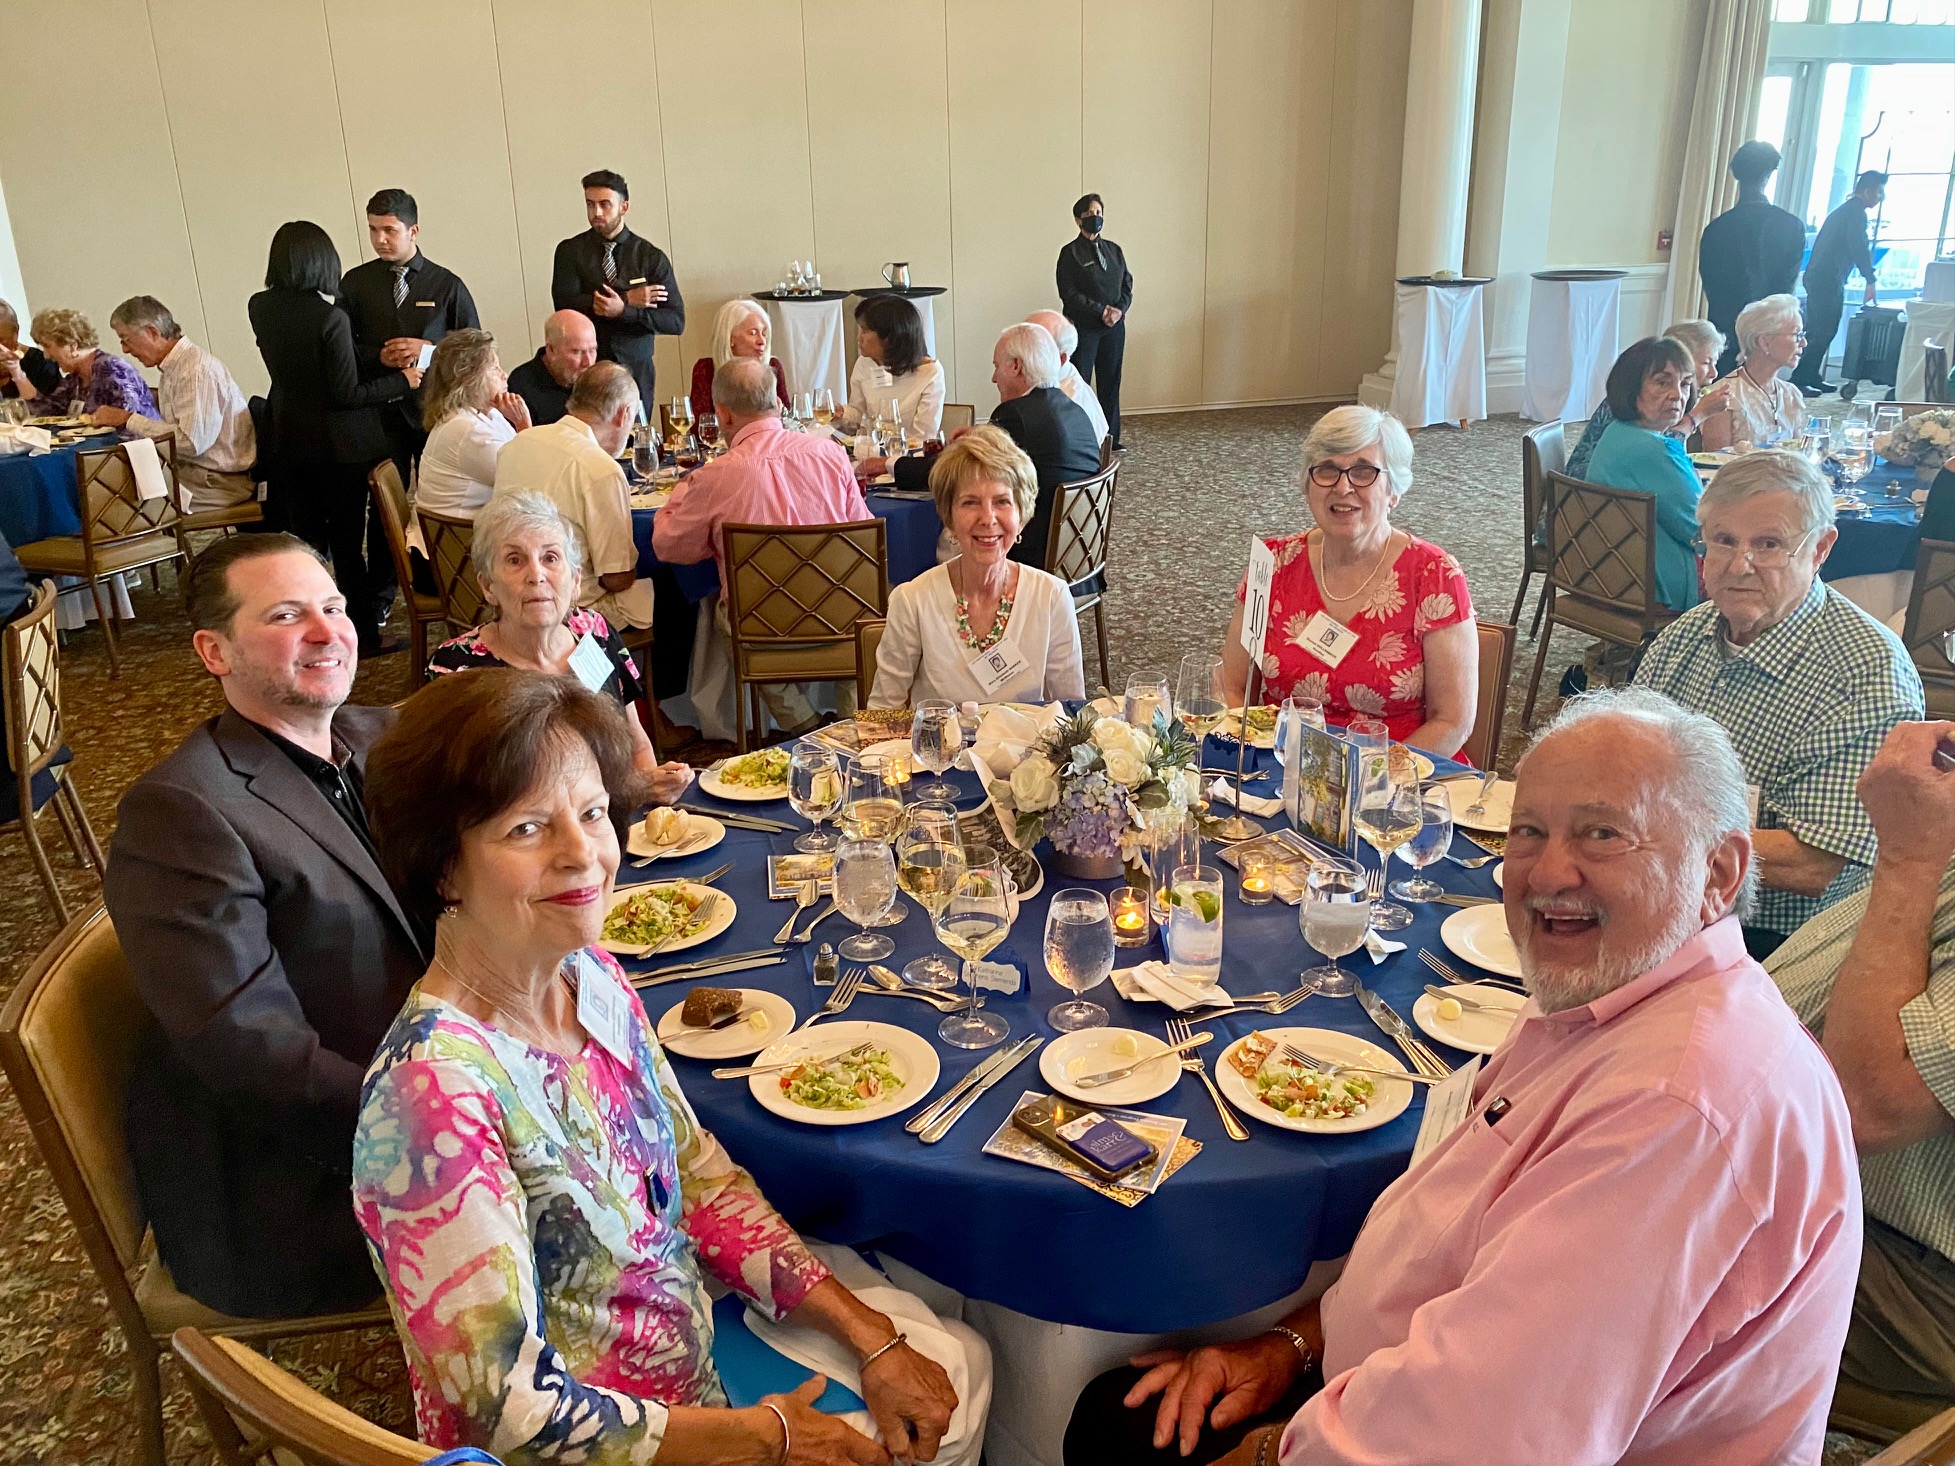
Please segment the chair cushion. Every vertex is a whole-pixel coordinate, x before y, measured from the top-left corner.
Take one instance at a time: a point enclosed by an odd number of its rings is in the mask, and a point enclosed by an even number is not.
[[[97,545],[95,559],[98,574],[108,574],[142,567],[176,557],[181,549],[173,531],[155,530],[131,538]],[[24,568],[36,572],[82,576],[88,574],[81,537],[61,536],[38,541],[16,548],[16,555]]]
[[[1559,591],[1553,601],[1553,614],[1556,624],[1581,630],[1596,636],[1630,646],[1640,644],[1645,634],[1645,623],[1641,618],[1623,613],[1605,604],[1582,596]],[[1660,626],[1675,618],[1674,613],[1665,611],[1655,623]]]
[[[179,520],[184,531],[197,531],[258,523],[264,520],[263,506],[254,499],[239,504],[223,508],[182,514]]]
[[[38,813],[54,795],[60,775],[55,770],[71,762],[73,757],[71,749],[65,743],[57,752],[49,766],[34,776],[32,783],[33,810]],[[19,819],[19,779],[10,770],[0,771],[0,825]]]
[[[739,674],[744,680],[803,680],[816,681],[852,679],[856,676],[854,643],[850,641],[833,644],[819,643],[752,646],[741,648]]]

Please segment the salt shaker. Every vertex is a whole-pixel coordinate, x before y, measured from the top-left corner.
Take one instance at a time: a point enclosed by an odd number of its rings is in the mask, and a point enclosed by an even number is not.
[[[816,986],[834,986],[837,980],[839,963],[835,949],[830,943],[824,942],[820,946],[814,959],[813,968],[813,981]]]

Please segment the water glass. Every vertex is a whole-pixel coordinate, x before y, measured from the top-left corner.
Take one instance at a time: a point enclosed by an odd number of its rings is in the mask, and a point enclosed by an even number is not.
[[[1169,917],[1165,942],[1169,965],[1175,976],[1195,986],[1219,982],[1223,942],[1223,882],[1220,868],[1198,865],[1176,867],[1169,892]]]
[[[1324,707],[1321,699],[1305,695],[1295,695],[1285,698],[1280,707],[1276,724],[1273,750],[1280,765],[1287,766],[1288,746],[1292,737],[1292,729],[1298,725],[1308,726],[1319,731],[1326,731]]]
[[[1175,870],[1182,867],[1201,865],[1201,830],[1192,813],[1175,825],[1158,832],[1147,852],[1150,909],[1155,923],[1163,928],[1167,925],[1169,909],[1168,895]]]
[[[1418,870],[1422,871],[1438,862],[1449,850],[1453,832],[1452,804],[1446,786],[1436,781],[1425,781],[1417,787],[1422,822],[1417,832],[1397,848],[1397,855]],[[1402,899],[1418,902],[1436,901],[1446,893],[1443,886],[1423,876],[1394,882],[1390,888],[1392,894]]]
[[[939,940],[963,961],[970,999],[964,1009],[945,1018],[938,1029],[939,1039],[954,1046],[976,1050],[993,1046],[1009,1035],[1011,1025],[996,1013],[983,1011],[974,966],[1008,937],[1014,914],[1009,881],[995,852],[986,847],[971,846],[965,849],[965,870],[932,923]]]
[[[833,893],[837,910],[860,929],[855,936],[844,939],[837,947],[838,954],[853,961],[878,962],[892,953],[895,945],[889,938],[870,931],[895,905],[898,886],[896,866],[888,845],[881,840],[844,838],[836,850],[833,878]]]
[[[910,745],[917,765],[936,776],[932,782],[918,786],[914,792],[922,799],[954,801],[961,791],[941,777],[955,763],[964,741],[962,724],[956,705],[948,700],[924,699],[915,704]]]
[[[641,425],[633,431],[632,466],[641,481],[649,481],[658,466],[658,450],[648,426]]]
[[[797,746],[791,755],[789,771],[789,802],[795,812],[812,823],[815,828],[796,839],[795,848],[803,852],[818,853],[834,850],[837,837],[822,831],[822,824],[841,808],[845,786],[837,754],[814,745],[805,743]]]
[[[1044,961],[1054,981],[1075,994],[1073,1000],[1056,1005],[1048,1011],[1047,1022],[1061,1033],[1105,1025],[1109,1015],[1101,1005],[1085,1001],[1081,995],[1108,979],[1115,960],[1114,931],[1105,895],[1095,889],[1079,887],[1058,890],[1049,905],[1044,935]]]
[[[1157,715],[1171,720],[1175,712],[1166,676],[1157,674],[1140,673],[1130,676],[1126,685],[1123,708],[1124,720],[1136,727],[1152,729]]]
[[[720,427],[716,413],[708,412],[699,417],[695,426],[696,435],[709,456],[717,451],[720,440]]]
[[[1316,982],[1315,992],[1326,997],[1348,997],[1355,991],[1356,977],[1340,968],[1336,959],[1356,951],[1363,943],[1370,924],[1371,910],[1366,872],[1356,861],[1341,857],[1319,857],[1311,869],[1299,909],[1301,931],[1306,942],[1329,961],[1326,965],[1306,971],[1301,977],[1306,984]]]
[[[1362,750],[1384,750],[1390,745],[1389,727],[1380,719],[1364,716],[1351,718],[1345,729],[1345,738]]]
[[[1191,734],[1198,739],[1203,738],[1221,722],[1227,710],[1226,704],[1219,691],[1222,658],[1195,651],[1184,655],[1181,660],[1175,692],[1175,709]]]

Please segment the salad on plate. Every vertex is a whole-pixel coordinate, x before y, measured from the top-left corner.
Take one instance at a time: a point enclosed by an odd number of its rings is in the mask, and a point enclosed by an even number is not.
[[[632,892],[612,907],[603,924],[601,935],[604,940],[647,947],[693,935],[706,924],[698,913],[705,896],[691,893],[679,885],[647,886]]]
[[[719,782],[730,787],[755,790],[783,787],[787,784],[791,757],[789,750],[783,747],[766,749],[729,759],[717,772]]]
[[[850,1052],[831,1059],[801,1064],[782,1073],[779,1082],[783,1095],[792,1102],[808,1109],[831,1111],[861,1110],[904,1088],[904,1081],[894,1072],[888,1050],[876,1048],[863,1053]]]
[[[1329,1121],[1354,1119],[1364,1114],[1375,1090],[1374,1080],[1354,1074],[1332,1078],[1289,1061],[1276,1052],[1276,1045],[1261,1034],[1254,1034],[1228,1058],[1248,1082],[1255,1099],[1288,1118]]]

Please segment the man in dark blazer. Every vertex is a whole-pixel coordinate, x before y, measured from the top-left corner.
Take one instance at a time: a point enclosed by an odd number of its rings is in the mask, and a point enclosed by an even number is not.
[[[373,853],[362,800],[366,754],[395,719],[391,709],[345,707],[357,657],[343,598],[315,552],[291,535],[268,534],[221,539],[195,561],[185,597],[199,657],[222,684],[228,710],[204,724],[124,795],[105,883],[106,901],[137,986],[157,1023],[132,1074],[125,1122],[138,1189],[161,1255],[180,1288],[206,1305],[240,1317],[297,1317],[361,1307],[379,1293],[348,1192],[351,1148],[364,1069],[432,948],[390,891]]]
[[[1060,371],[1059,352],[1051,335],[1042,326],[1022,322],[1004,329],[994,347],[992,380],[1002,399],[990,418],[991,425],[1003,428],[1034,463],[1039,488],[1037,507],[1009,555],[1016,560],[1043,568],[1052,507],[1058,485],[1091,477],[1100,470],[1100,441],[1086,412],[1055,385]],[[895,460],[891,470],[900,489],[926,489],[931,458],[911,456]]]
[[[559,242],[554,255],[552,282],[553,308],[576,310],[591,318],[597,333],[598,359],[623,363],[634,375],[647,416],[655,423],[657,402],[653,353],[657,334],[682,334],[685,323],[684,305],[670,260],[663,250],[634,234],[625,223],[629,207],[627,181],[611,170],[598,170],[582,178],[589,230]]]

